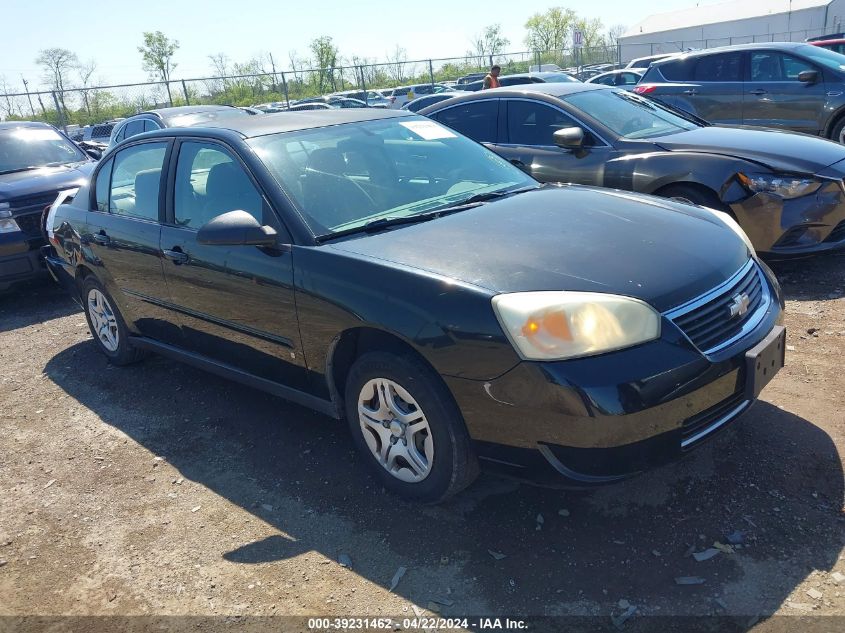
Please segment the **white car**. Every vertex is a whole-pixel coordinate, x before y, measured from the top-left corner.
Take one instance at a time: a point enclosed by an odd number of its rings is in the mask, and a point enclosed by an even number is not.
[[[436,94],[440,92],[453,90],[451,87],[439,84],[424,83],[426,84],[418,84],[402,86],[394,88],[387,96],[390,102],[389,109],[401,109],[404,104],[420,96],[425,95]]]

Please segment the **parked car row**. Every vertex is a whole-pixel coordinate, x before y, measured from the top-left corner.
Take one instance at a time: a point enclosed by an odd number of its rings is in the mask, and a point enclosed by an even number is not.
[[[713,124],[653,90],[632,91],[622,68],[583,84],[554,69],[521,76],[530,82],[477,92],[428,84],[418,115],[415,85],[393,90],[391,108],[333,108],[328,97],[298,104],[285,113],[254,116],[238,108],[165,109],[136,115],[116,125],[111,145],[96,166],[87,156],[67,155],[63,170],[91,173],[70,181],[43,216],[48,269],[82,305],[97,348],[114,364],[123,365],[157,352],[346,420],[356,448],[386,489],[426,503],[444,499],[471,483],[480,467],[545,483],[586,486],[617,481],[691,451],[741,416],[785,362],[784,302],[776,279],[760,257],[802,255],[845,247],[845,145],[791,131]],[[837,54],[815,45],[771,45],[686,53],[648,62],[644,77],[686,72],[685,89],[705,90],[707,72],[739,72],[751,84],[767,64],[753,56],[789,55],[778,62],[802,87],[835,80],[822,61],[803,69],[794,61]],[[0,197],[0,236],[17,214],[4,213]],[[568,78],[557,82],[531,80],[546,72]]]

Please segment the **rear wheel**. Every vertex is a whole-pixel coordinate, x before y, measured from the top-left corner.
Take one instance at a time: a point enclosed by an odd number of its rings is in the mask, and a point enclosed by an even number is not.
[[[131,346],[125,323],[113,300],[105,289],[93,275],[88,275],[82,283],[82,296],[85,314],[91,334],[101,352],[115,365],[124,365],[137,361],[143,356],[143,352]]]
[[[435,503],[450,497],[470,484],[477,476],[478,466],[462,417],[440,377],[414,356],[381,352],[372,352],[364,355],[355,362],[348,375],[345,394],[347,418],[355,445],[381,483],[392,492],[417,501]]]

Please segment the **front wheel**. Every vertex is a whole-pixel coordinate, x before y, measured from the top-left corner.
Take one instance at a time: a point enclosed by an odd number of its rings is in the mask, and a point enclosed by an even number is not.
[[[434,503],[444,500],[468,486],[477,476],[478,466],[464,422],[447,389],[435,372],[413,356],[371,351],[358,359],[348,374],[345,394],[347,418],[354,442],[375,475],[386,488],[399,495],[416,501]]]

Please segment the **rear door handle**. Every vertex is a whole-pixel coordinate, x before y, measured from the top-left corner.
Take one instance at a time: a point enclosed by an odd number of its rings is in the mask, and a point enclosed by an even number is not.
[[[102,245],[108,245],[110,242],[110,238],[105,232],[101,230],[101,231],[93,235],[93,238],[96,243]]]
[[[749,91],[749,94],[758,96],[768,94],[768,91],[763,89],[755,89]]]
[[[163,250],[163,255],[167,258],[174,262],[174,264],[179,265],[187,263],[189,259],[189,255],[179,250],[175,250],[180,248],[176,246],[174,250]]]
[[[683,94],[693,96],[697,95],[698,93],[697,89],[689,89],[684,91],[683,90]]]

